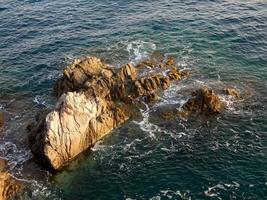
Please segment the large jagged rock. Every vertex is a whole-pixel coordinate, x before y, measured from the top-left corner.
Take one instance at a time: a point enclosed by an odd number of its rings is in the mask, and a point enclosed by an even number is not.
[[[131,117],[134,105],[131,103],[136,99],[140,97],[151,97],[156,91],[167,89],[170,85],[170,78],[161,74],[153,74],[142,77],[138,76],[138,70],[130,64],[125,65],[119,68],[112,68],[97,58],[93,57],[84,57],[86,58],[76,60],[64,70],[63,77],[58,80],[54,88],[56,93],[60,97],[53,111],[43,117],[39,117],[34,125],[28,125],[30,131],[29,140],[29,145],[35,158],[44,166],[50,169],[59,169],[65,165],[83,151],[91,146],[98,140],[102,138],[115,128],[123,123]]]
[[[17,193],[23,189],[23,185],[21,181],[18,180],[13,177],[7,172],[0,172],[0,200],[8,200],[14,198],[17,194]]]
[[[93,97],[88,99],[84,93],[68,92],[60,97],[54,111],[50,112],[38,128],[37,132],[41,131],[37,138],[36,135],[31,135],[30,142],[31,148],[35,155],[38,155],[45,159],[43,160],[43,164],[50,165],[55,169],[57,169],[64,165],[83,151],[94,144],[95,142],[103,137],[113,129],[129,118],[123,109],[112,104],[98,97]]]
[[[200,89],[199,89],[192,93],[192,98],[191,98],[183,105],[183,109],[190,112],[206,114],[211,114],[220,113],[223,106],[219,98],[212,89],[205,87]]]

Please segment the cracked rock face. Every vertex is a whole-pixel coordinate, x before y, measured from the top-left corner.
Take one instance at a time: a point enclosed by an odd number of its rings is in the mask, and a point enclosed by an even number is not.
[[[105,101],[98,97],[94,97],[87,99],[84,93],[68,92],[60,97],[54,111],[50,112],[46,117],[42,128],[41,139],[42,143],[33,140],[31,144],[32,150],[43,157],[48,158],[49,163],[44,164],[51,164],[54,169],[57,169],[86,149],[91,146],[98,140],[106,135],[110,131],[122,123],[128,118],[120,107],[115,107],[114,105],[110,105]]]
[[[54,109],[49,113],[37,118],[37,122],[28,127],[30,131],[29,140],[29,145],[35,158],[45,167],[49,169],[59,169],[66,165],[80,153],[92,146],[95,142],[103,137],[130,118],[134,106],[133,102],[140,97],[153,97],[160,90],[164,90],[170,86],[171,78],[160,74],[153,74],[144,76],[140,76],[137,69],[130,64],[125,65],[119,68],[113,68],[94,57],[84,57],[86,58],[76,60],[64,70],[63,76],[57,82],[54,88],[57,95],[60,97]],[[180,73],[177,69],[175,73]]]
[[[0,172],[0,200],[7,200],[11,199],[16,196],[17,193],[21,190],[22,190],[23,186],[21,182],[12,177],[9,173],[5,172]]]

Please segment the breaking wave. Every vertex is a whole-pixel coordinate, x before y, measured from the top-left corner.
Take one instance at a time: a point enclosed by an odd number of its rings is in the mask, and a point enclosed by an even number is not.
[[[156,45],[154,43],[141,41],[142,40],[136,40],[138,41],[133,41],[128,44],[126,48],[126,49],[129,54],[129,59],[134,62],[147,58],[152,52],[156,50]]]

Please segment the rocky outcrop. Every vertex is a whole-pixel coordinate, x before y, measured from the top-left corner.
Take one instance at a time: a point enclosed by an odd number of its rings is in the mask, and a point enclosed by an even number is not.
[[[7,172],[0,172],[0,200],[8,200],[14,198],[17,194],[18,192],[22,190],[23,186],[22,182],[21,182],[13,177]]]
[[[220,113],[223,106],[221,100],[220,102],[220,98],[215,94],[214,90],[213,90],[209,88],[206,87],[199,89],[192,93],[192,97],[183,105],[183,109],[186,111],[192,112],[194,113],[209,114],[213,114]]]
[[[77,59],[64,70],[63,77],[58,80],[54,88],[56,94],[60,97],[54,109],[47,115],[38,118],[35,124],[28,126],[30,132],[29,141],[29,145],[35,158],[44,166],[50,169],[59,169],[65,165],[83,151],[91,146],[98,140],[102,138],[115,128],[123,123],[131,117],[134,105],[133,101],[142,97],[153,100],[156,92],[166,89],[170,86],[171,78],[158,73],[154,73],[143,77],[139,75],[137,67],[128,64],[119,68],[113,68],[94,57],[87,57],[82,59]]]
[[[0,200],[7,200],[11,199],[16,196],[18,192],[20,192],[23,188],[24,187],[23,183],[12,176],[12,175],[5,171],[7,166],[7,160],[3,158],[0,158]]]

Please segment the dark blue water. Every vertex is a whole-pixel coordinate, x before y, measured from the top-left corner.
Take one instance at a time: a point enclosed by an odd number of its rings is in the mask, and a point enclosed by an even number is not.
[[[49,0],[27,1],[1,0],[0,5],[0,106],[6,117],[6,123],[0,146],[0,154],[10,160],[10,169],[16,176],[32,181],[32,196],[21,197],[31,199],[163,199],[266,199],[267,193],[267,35],[267,2],[263,0],[224,0],[220,1],[205,0],[201,1],[193,0],[182,1],[168,0],[149,1],[139,0],[99,0],[55,1]],[[64,68],[73,58],[85,55],[94,55],[104,58],[109,63],[116,65],[144,58],[155,50],[167,54],[176,56],[181,66],[193,71],[190,79],[175,84],[165,92],[161,101],[148,110],[145,106],[141,111],[142,117],[121,127],[95,146],[94,151],[85,152],[65,170],[52,177],[48,175],[30,161],[31,154],[24,141],[27,135],[25,129],[26,124],[39,110],[52,106],[55,100],[52,94],[52,86]],[[222,100],[227,103],[227,107],[223,113],[205,122],[197,119],[184,120],[179,118],[163,121],[158,114],[163,107],[178,107],[187,97],[189,90],[204,85],[220,88],[230,85],[235,87],[245,95],[244,101],[234,101],[222,95]]]

